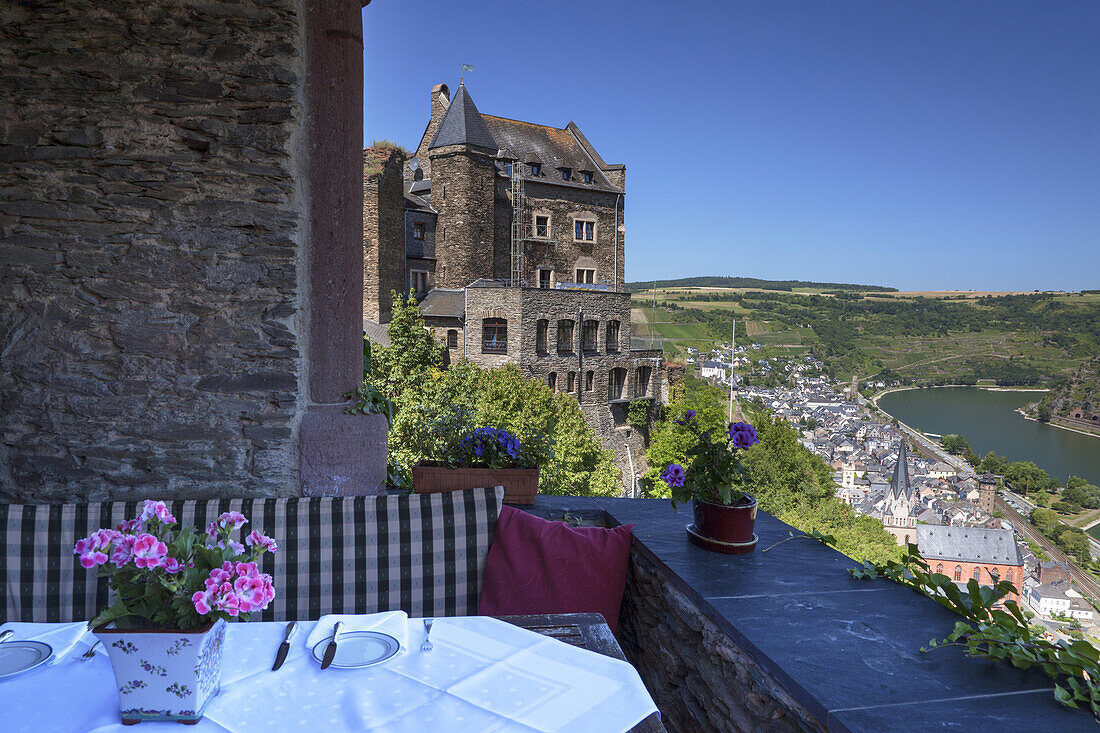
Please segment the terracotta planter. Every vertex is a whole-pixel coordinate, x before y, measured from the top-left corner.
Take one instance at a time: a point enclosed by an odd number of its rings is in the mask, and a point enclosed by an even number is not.
[[[725,505],[708,502],[697,499],[693,500],[693,514],[694,522],[686,527],[689,539],[692,543],[711,551],[732,554],[745,554],[753,551],[758,539],[754,532],[754,525],[758,502],[752,497],[746,496],[733,505]]]
[[[220,690],[221,673],[226,621],[219,619],[198,630],[111,629],[112,623],[93,629],[109,655],[119,693],[121,721],[124,725],[132,725],[145,720],[172,721],[193,724],[201,719],[208,703]]]
[[[414,466],[412,472],[414,493],[436,493],[466,489],[505,486],[504,503],[520,505],[533,504],[538,488],[539,469],[495,469],[480,467],[458,468],[449,468],[441,463],[424,461]]]

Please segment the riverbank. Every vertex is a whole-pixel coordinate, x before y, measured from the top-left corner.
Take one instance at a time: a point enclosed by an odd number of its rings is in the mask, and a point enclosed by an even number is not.
[[[1100,438],[1100,434],[1095,433],[1083,430],[1073,427],[1057,423],[1053,421],[1048,421],[1045,424],[1059,429],[1096,438]],[[1039,423],[1042,422],[1026,413],[1022,407],[1014,410],[1027,420]]]
[[[877,393],[870,398],[871,403],[877,407],[879,398],[888,394],[905,391],[927,389],[970,387],[986,391],[995,392],[1049,392],[1049,388],[1033,387],[1011,387],[953,384],[948,385],[936,385],[932,387],[923,387],[912,385],[889,388],[881,391]]]

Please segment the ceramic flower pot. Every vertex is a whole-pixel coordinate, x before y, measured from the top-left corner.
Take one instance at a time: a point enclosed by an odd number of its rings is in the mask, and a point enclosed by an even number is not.
[[[708,502],[697,499],[693,500],[693,514],[694,522],[687,527],[688,538],[692,543],[711,551],[732,554],[745,554],[753,551],[758,539],[754,532],[754,525],[758,502],[752,497],[746,496],[730,506]]]
[[[118,688],[122,724],[132,725],[144,720],[175,721],[194,725],[202,717],[208,703],[220,690],[222,659],[226,626],[225,620],[218,619],[204,628],[186,631],[111,628],[113,623],[95,628],[93,632],[103,644],[110,658]]]

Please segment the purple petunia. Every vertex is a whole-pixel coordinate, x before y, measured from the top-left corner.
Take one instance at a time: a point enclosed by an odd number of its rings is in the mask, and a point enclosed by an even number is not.
[[[688,409],[685,413],[683,420],[677,420],[676,422],[681,425],[686,425],[692,421],[696,416],[696,410]]]
[[[670,464],[661,477],[664,482],[671,487],[676,488],[683,487],[685,480],[685,472],[683,466],[676,464]]]
[[[747,423],[741,422],[730,425],[729,432],[729,438],[734,448],[745,449],[760,442],[755,429]]]

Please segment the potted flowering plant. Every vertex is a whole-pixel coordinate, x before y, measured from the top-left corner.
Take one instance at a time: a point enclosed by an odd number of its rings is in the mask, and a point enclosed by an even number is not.
[[[486,426],[473,429],[451,419],[436,460],[419,462],[413,469],[413,490],[418,493],[430,493],[491,486],[505,486],[504,502],[512,504],[532,504],[537,493],[539,473],[539,465],[552,455],[550,441],[546,436],[538,435],[523,441],[511,432]]]
[[[248,521],[240,512],[225,512],[208,524],[203,534],[194,527],[179,528],[164,502],[146,501],[139,517],[122,522],[114,529],[101,529],[76,543],[74,550],[82,566],[108,578],[114,601],[88,624],[109,653],[119,692],[122,723],[131,724],[145,720],[174,720],[193,724],[201,718],[209,700],[219,692],[225,625],[231,617],[247,621],[250,613],[267,607],[275,595],[271,576],[260,572],[256,561],[263,553],[277,550],[275,541],[254,530],[240,542],[231,536]]]
[[[717,440],[697,423],[695,410],[687,410],[683,419],[676,422],[691,433],[694,439],[686,452],[688,465],[670,464],[660,478],[670,487],[672,506],[692,500],[694,522],[687,527],[689,540],[708,550],[733,554],[749,553],[755,548],[757,538],[753,531],[758,502],[743,491],[747,477],[741,459],[743,452],[759,442],[755,429],[748,422],[731,423],[726,431]]]

